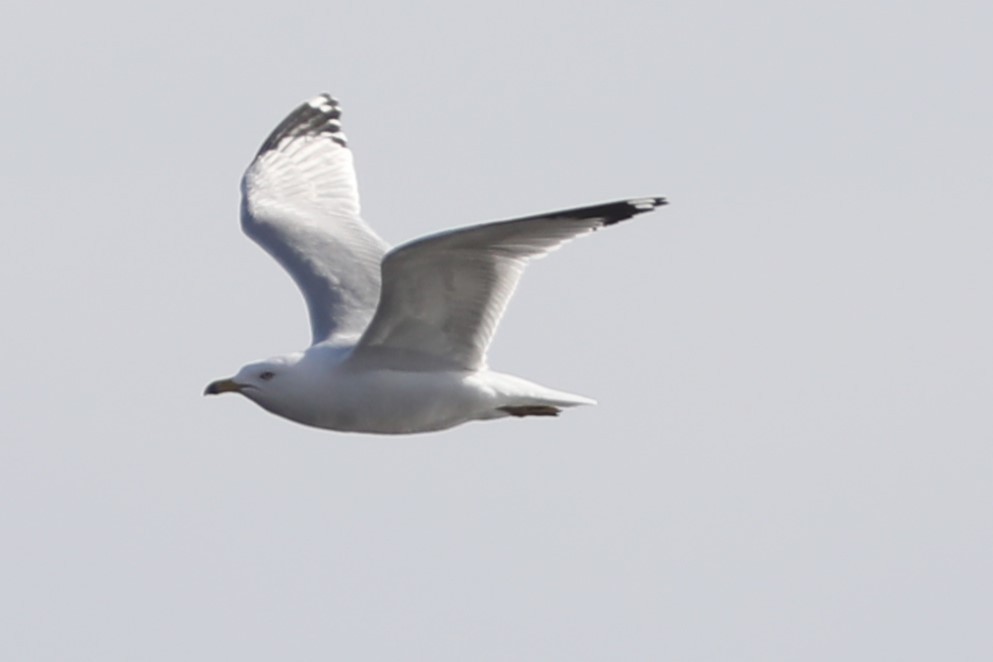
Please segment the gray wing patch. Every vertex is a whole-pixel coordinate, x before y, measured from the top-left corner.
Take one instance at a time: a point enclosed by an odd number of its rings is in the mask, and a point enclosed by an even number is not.
[[[414,357],[417,365],[476,370],[485,365],[486,352],[504,311],[529,260],[546,254],[574,238],[626,220],[666,204],[662,197],[646,197],[547,213],[506,221],[490,223],[439,233],[407,243],[393,250],[383,259],[381,293],[376,312],[363,334],[353,359],[364,360],[386,355],[392,363],[399,357]]]

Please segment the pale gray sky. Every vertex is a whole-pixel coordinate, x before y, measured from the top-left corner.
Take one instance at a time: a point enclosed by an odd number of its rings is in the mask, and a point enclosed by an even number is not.
[[[2,186],[3,438],[0,448],[0,659],[48,660],[988,660],[993,652],[993,365],[991,305],[993,225],[993,7],[987,2],[760,2],[462,3],[178,2],[149,6],[123,2],[13,3],[0,23]],[[404,439],[340,434],[294,426],[237,397],[202,399],[202,386],[250,360],[303,347],[310,335],[303,304],[290,279],[238,228],[238,178],[266,134],[296,104],[325,89],[342,99],[368,221],[394,244],[442,228],[633,196],[666,194],[672,206],[578,242],[532,266],[510,308],[490,357],[494,367],[601,401],[553,420],[498,421]]]

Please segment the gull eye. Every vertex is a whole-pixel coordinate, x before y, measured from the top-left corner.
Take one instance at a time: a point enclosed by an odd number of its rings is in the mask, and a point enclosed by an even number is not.
[[[272,379],[275,375],[272,371],[264,371],[258,376],[264,381],[268,381]]]

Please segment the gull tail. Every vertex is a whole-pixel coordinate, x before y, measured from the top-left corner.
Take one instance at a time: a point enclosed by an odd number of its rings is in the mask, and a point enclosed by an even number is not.
[[[520,417],[533,416],[556,416],[565,408],[583,405],[595,405],[596,401],[587,397],[548,388],[520,378],[498,373],[490,373],[488,383],[497,393],[497,405],[489,417],[496,418],[508,416]]]

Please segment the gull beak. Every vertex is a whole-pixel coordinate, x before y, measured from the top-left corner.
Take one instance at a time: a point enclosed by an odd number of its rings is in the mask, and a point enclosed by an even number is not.
[[[239,392],[243,387],[232,379],[228,378],[215,381],[207,385],[204,391],[204,395],[214,395],[229,392]]]

